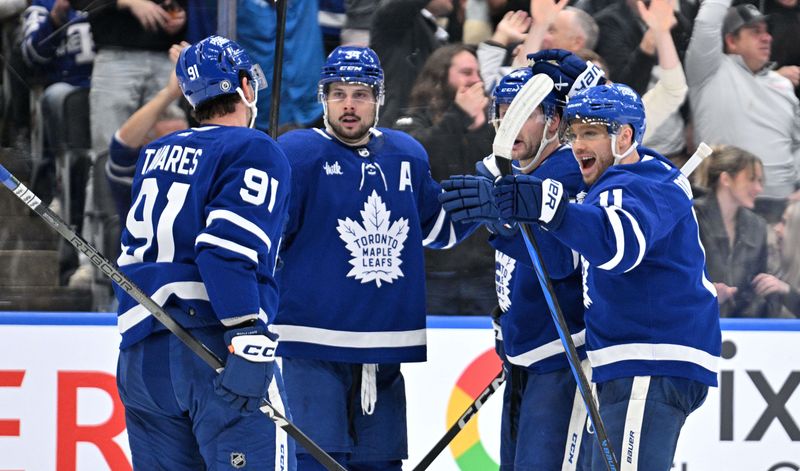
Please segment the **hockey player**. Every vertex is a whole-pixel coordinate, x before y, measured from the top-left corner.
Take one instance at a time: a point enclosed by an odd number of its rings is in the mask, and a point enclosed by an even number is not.
[[[490,198],[494,179],[499,175],[492,154],[478,165],[480,177],[458,177],[441,183],[447,191],[441,198],[455,220],[470,214],[470,218],[488,221],[488,227],[498,233],[489,239],[496,250],[496,287],[502,314],[499,321],[508,383],[504,391],[501,433],[501,469],[580,470],[579,453],[587,414],[549,312],[547,304],[522,237],[517,229],[510,230],[491,218],[497,215],[491,205],[464,198],[463,191],[471,187],[480,187],[486,198]],[[581,194],[585,189],[578,166],[569,147],[561,144],[559,137],[563,110],[569,96],[586,87],[604,81],[602,72],[595,66],[564,50],[545,50],[530,56],[531,67],[516,70],[503,78],[493,92],[493,111],[495,119],[502,119],[515,96],[532,75],[547,73],[558,85],[530,115],[515,142],[512,153],[517,173],[560,180],[572,195]],[[554,289],[581,358],[585,358],[581,275],[576,261],[550,271]],[[542,249],[572,253],[553,237],[534,227],[534,235]]]
[[[550,234],[582,255],[586,337],[586,348],[599,398],[599,407],[613,450],[623,464],[622,470],[670,470],[679,433],[687,416],[704,402],[709,386],[717,386],[717,363],[721,346],[718,305],[714,288],[706,275],[704,251],[699,241],[689,182],[668,160],[651,150],[637,146],[645,131],[645,116],[639,95],[623,84],[594,86],[573,96],[566,107],[567,137],[589,190],[582,203],[570,203],[563,184],[555,180],[526,175],[503,176],[494,190],[501,217],[515,221],[541,224]],[[606,458],[593,440],[584,440],[584,447],[592,447],[592,471],[606,470]],[[547,252],[542,251],[547,266],[551,265]]]
[[[384,79],[377,55],[367,47],[339,47],[329,55],[319,80],[319,98],[324,108],[325,129],[294,130],[278,139],[292,166],[291,204],[281,257],[283,265],[278,273],[281,296],[279,313],[273,328],[281,337],[279,350],[291,411],[298,426],[343,465],[355,470],[401,470],[401,460],[407,457],[406,404],[400,363],[426,361],[426,331],[423,247],[448,248],[468,235],[476,226],[453,223],[436,198],[442,189],[430,176],[428,158],[421,144],[403,132],[375,127],[384,94]],[[319,469],[306,452],[298,447],[298,467],[304,471]]]
[[[214,469],[294,469],[293,452],[282,430],[277,432],[273,421],[255,410],[266,395],[279,411],[283,404],[282,381],[274,356],[276,345],[266,326],[277,311],[278,292],[273,273],[288,205],[290,170],[287,159],[276,143],[263,133],[253,130],[257,90],[267,85],[262,74],[238,43],[213,35],[181,51],[175,71],[183,94],[193,107],[200,127],[172,133],[143,147],[132,186],[133,203],[127,217],[118,264],[126,274],[206,346],[227,362],[219,376],[174,336],[161,327],[146,310],[119,288],[119,327],[122,333],[118,370],[119,393],[124,405],[134,468],[181,470]]]

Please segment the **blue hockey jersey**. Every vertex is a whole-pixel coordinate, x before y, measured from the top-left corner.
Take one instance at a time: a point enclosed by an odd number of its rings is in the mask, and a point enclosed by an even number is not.
[[[426,359],[425,283],[423,247],[449,248],[470,234],[476,226],[453,223],[438,201],[441,186],[431,178],[427,156],[421,145],[405,133],[383,128],[373,129],[369,144],[357,147],[347,146],[319,129],[290,131],[278,139],[292,165],[292,193],[288,224],[281,253],[282,267],[278,273],[281,292],[280,309],[272,329],[280,335],[278,354],[283,356],[357,363],[388,363],[422,361]]]
[[[278,293],[274,272],[281,235],[286,219],[291,176],[288,161],[276,143],[264,133],[243,127],[207,126],[169,134],[143,147],[138,161],[132,187],[132,202],[121,238],[121,255],[117,261],[123,272],[157,303],[168,309],[182,326],[189,328],[223,324],[229,327],[255,318],[267,324],[277,311]],[[119,301],[118,324],[123,336],[121,349],[142,339],[159,326],[147,310],[115,285]]]
[[[564,350],[550,314],[549,309],[521,233],[517,231],[512,238],[493,235],[489,241],[496,250],[496,285],[499,304],[504,313],[500,318],[504,352],[509,362],[537,373],[544,373],[569,367]],[[559,265],[545,264],[551,278],[553,288],[580,357],[585,358],[584,344],[585,340],[581,280],[577,256],[559,241],[536,225],[531,225],[531,229],[542,252],[551,253],[551,260],[560,261]],[[541,179],[551,178],[562,182],[567,193],[573,198],[585,191],[579,167],[569,146],[562,146],[543,161],[532,174]]]
[[[85,13],[69,8],[66,28],[59,33],[49,14],[56,0],[34,0],[24,13],[24,36],[22,46],[23,58],[29,66],[42,69],[46,75],[48,84],[64,82],[81,87],[89,87],[95,53],[95,48],[89,23]]]
[[[705,271],[705,255],[692,205],[692,193],[688,180],[663,157],[646,148],[639,148],[640,162],[610,167],[592,186],[582,204],[568,204],[562,225],[550,233],[582,255],[582,263],[587,352],[593,368],[593,381],[602,382],[617,378],[648,375],[683,377],[716,387],[721,338],[716,292]]]

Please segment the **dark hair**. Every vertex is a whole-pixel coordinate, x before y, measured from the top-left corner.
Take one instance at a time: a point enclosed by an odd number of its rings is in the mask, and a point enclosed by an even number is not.
[[[449,70],[452,64],[453,57],[462,52],[467,52],[477,57],[474,47],[462,44],[451,44],[439,48],[432,53],[425,63],[410,93],[409,108],[427,108],[431,115],[433,123],[437,124],[446,110],[454,100],[456,92],[449,84]]]
[[[237,103],[239,103],[241,99],[238,93],[234,91],[233,93],[218,96],[197,106],[193,112],[193,116],[198,122],[202,123],[215,117],[233,113],[235,112]],[[241,87],[243,77],[249,77],[244,71],[239,71],[239,86]],[[252,87],[254,82],[250,81]]]

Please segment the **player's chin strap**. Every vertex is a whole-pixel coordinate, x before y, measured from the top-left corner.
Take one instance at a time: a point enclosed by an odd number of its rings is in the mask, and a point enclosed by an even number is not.
[[[252,87],[254,91],[254,98],[252,102],[248,102],[244,95],[243,91],[241,87],[237,87],[236,90],[242,101],[251,111],[251,116],[250,121],[248,127],[253,129],[258,111],[256,105],[258,95],[258,91],[257,87]]]
[[[362,367],[361,392],[361,400],[362,414],[367,415],[372,415],[374,411],[377,400],[377,384],[376,375],[378,368],[378,364],[363,364]]]
[[[611,134],[610,138],[611,140],[611,152],[614,158],[614,165],[620,164],[620,161],[632,153],[638,146],[638,142],[634,140],[626,151],[619,155],[616,151],[616,144],[617,134]]]
[[[536,153],[529,163],[524,166],[515,166],[522,173],[527,173],[533,169],[537,168],[542,159],[542,154],[547,146],[558,138],[558,131],[550,138],[547,137],[547,130],[551,123],[552,117],[547,117],[544,124],[543,134],[538,149]]]

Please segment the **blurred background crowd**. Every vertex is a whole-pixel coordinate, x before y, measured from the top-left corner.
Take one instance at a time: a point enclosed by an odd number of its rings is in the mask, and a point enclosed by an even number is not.
[[[322,107],[317,101],[317,77],[326,54],[338,45],[366,45],[376,50],[386,74],[386,103],[381,109],[379,126],[405,130],[426,147],[434,179],[473,172],[475,162],[490,154],[494,130],[489,119],[490,95],[499,78],[515,68],[527,65],[526,55],[549,47],[569,50],[601,67],[610,80],[628,84],[644,97],[648,128],[643,143],[682,165],[702,140],[715,151],[692,176],[701,239],[705,247],[709,274],[717,289],[723,317],[800,318],[800,7],[797,0],[646,0],[288,0],[277,132],[322,125]],[[277,27],[276,6],[267,0],[2,0],[0,6],[3,74],[0,98],[0,160],[91,243],[114,261],[119,251],[119,226],[125,222],[127,207],[115,207],[110,193],[128,191],[139,148],[153,138],[194,123],[171,72],[182,42],[193,43],[215,32],[236,38],[272,79]],[[0,206],[0,310],[114,310],[109,281],[3,191]],[[426,252],[428,311],[432,314],[488,314],[496,303],[494,254],[481,232],[452,250]],[[257,128],[269,133],[271,86],[259,94]]]

